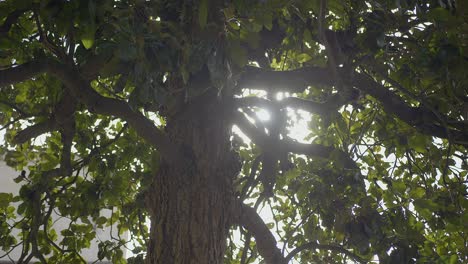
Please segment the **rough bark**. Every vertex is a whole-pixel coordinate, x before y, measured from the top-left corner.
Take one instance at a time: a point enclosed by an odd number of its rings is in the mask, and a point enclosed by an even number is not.
[[[168,119],[166,130],[176,144],[183,146],[184,154],[178,161],[178,165],[168,164],[163,161],[147,197],[147,204],[151,217],[151,236],[146,260],[148,264],[177,263],[223,263],[225,248],[231,216],[231,207],[234,200],[233,187],[233,179],[240,169],[236,154],[232,152],[229,140],[230,126],[228,125],[225,106],[215,96],[208,99],[192,103],[183,111]]]

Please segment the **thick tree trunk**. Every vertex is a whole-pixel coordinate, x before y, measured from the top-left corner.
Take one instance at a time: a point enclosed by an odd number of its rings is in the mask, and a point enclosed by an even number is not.
[[[147,264],[190,263],[206,264],[211,263],[222,263],[225,250],[225,245],[231,218],[231,205],[234,197],[232,183],[234,177],[240,169],[236,156],[231,150],[229,138],[231,128],[227,125],[220,101],[215,98],[208,103],[206,101],[192,105],[182,113],[168,122],[166,129],[175,142],[184,146],[185,157],[181,157],[180,161],[173,165],[163,161],[159,171],[156,176],[147,200],[147,205],[152,219],[150,244],[148,245]]]

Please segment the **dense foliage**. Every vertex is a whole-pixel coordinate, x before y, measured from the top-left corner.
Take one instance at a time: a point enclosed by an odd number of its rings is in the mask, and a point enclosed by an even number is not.
[[[96,240],[96,228],[114,226],[119,232],[112,239],[98,242],[98,260],[110,259],[114,263],[143,263],[149,237],[148,212],[145,196],[163,157],[174,157],[180,154],[165,125],[192,103],[211,98],[224,104],[233,126],[232,147],[239,155],[242,168],[233,185],[236,199],[244,204],[226,242],[225,263],[288,263],[341,263],[377,261],[381,263],[468,263],[468,150],[468,5],[466,1],[406,0],[357,1],[319,0],[148,1],[138,0],[7,0],[0,2],[0,121],[3,139],[0,151],[7,164],[18,171],[19,194],[0,193],[0,248],[7,253],[16,248],[22,252],[19,263],[27,263],[33,258],[45,263],[82,263],[80,252]],[[59,217],[69,220],[68,230],[55,230],[53,220]],[[122,256],[127,247],[134,257],[126,259]],[[259,211],[265,223],[251,208]]]

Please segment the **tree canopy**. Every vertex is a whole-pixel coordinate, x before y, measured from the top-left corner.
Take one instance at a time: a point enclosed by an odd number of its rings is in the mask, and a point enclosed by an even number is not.
[[[368,263],[466,263],[468,259],[468,75],[468,2],[451,0],[383,0],[379,1],[297,0],[231,0],[154,0],[7,0],[0,3],[0,126],[4,137],[0,150],[6,163],[18,171],[19,194],[0,193],[0,248],[6,253],[0,260],[8,259],[8,253],[15,248],[22,252],[18,263],[27,263],[34,259],[44,263],[83,263],[80,253],[96,239],[96,228],[116,226],[120,235],[107,241],[99,241],[97,260],[110,260],[114,263],[164,263],[159,241],[181,245],[187,239],[173,235],[158,219],[205,219],[221,230],[212,240],[189,228],[190,239],[197,238],[207,248],[219,238],[226,242],[215,253],[224,255],[224,263]],[[168,209],[172,198],[179,205],[200,200],[186,215]],[[69,228],[61,231],[54,228],[53,216],[69,219]],[[215,175],[200,179],[199,186],[181,175]],[[129,259],[123,257],[126,247],[133,253]],[[186,183],[165,189],[173,181]],[[101,213],[104,209],[112,210],[110,218]],[[178,263],[189,263],[177,255]],[[154,176],[169,174],[175,177]]]

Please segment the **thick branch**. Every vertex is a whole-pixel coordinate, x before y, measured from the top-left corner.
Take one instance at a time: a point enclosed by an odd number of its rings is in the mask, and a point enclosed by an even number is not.
[[[250,251],[251,234],[252,233],[247,233],[246,238],[245,236],[244,248],[242,252],[240,263],[241,264],[246,264],[247,262],[247,256],[249,249]]]
[[[246,134],[253,142],[261,147],[269,143],[266,137],[266,134],[256,128],[255,125],[248,121],[244,115],[245,114],[239,113],[241,112],[236,112],[235,117],[235,122],[238,127],[242,130],[242,132]]]
[[[256,185],[257,182],[258,184],[258,178],[256,181],[255,179],[262,157],[261,155],[256,157],[251,166],[251,170],[246,182],[243,187],[240,194],[240,199],[243,200],[248,194],[249,188]]]
[[[328,250],[333,251],[344,254],[345,255],[360,263],[367,263],[367,262],[357,255],[347,250],[340,246],[336,245],[327,245],[319,244],[315,242],[310,242],[305,244],[304,244],[296,248],[287,255],[285,259],[288,262],[298,254],[304,250],[311,249]]]
[[[282,108],[291,107],[307,111],[313,113],[320,114],[324,113],[327,107],[326,103],[321,103],[299,98],[291,97],[284,98],[283,100],[274,102],[268,99],[263,98],[259,97],[247,97],[243,98],[239,98],[235,99],[237,106],[242,108],[245,107],[257,107],[262,108],[267,110],[271,113],[274,107],[272,103],[278,104]]]
[[[175,160],[178,155],[178,150],[164,133],[157,128],[151,120],[147,119],[144,115],[137,111],[135,111],[124,101],[116,99],[104,97],[98,93],[91,87],[89,83],[80,77],[77,72],[64,65],[58,64],[50,64],[50,73],[58,77],[78,100],[86,105],[88,109],[92,112],[105,115],[112,115],[127,121],[131,127],[133,127],[141,137],[161,151],[162,155],[171,160]]]
[[[60,160],[60,166],[67,176],[72,173],[71,156],[71,150],[76,129],[75,118],[76,105],[77,105],[76,99],[72,96],[68,90],[66,90],[61,100],[57,106],[55,110],[55,119],[58,126],[61,134],[62,150]]]
[[[375,98],[381,102],[386,112],[394,115],[406,123],[414,127],[421,133],[432,136],[449,139],[456,143],[468,146],[468,132],[448,128],[438,124],[441,120],[433,113],[420,107],[411,107],[399,96],[382,85],[378,83],[368,76],[362,74],[354,76],[353,85],[359,89]]]
[[[19,65],[5,70],[0,70],[0,87],[4,86],[27,80],[37,75],[46,71],[47,67],[45,67],[48,61],[42,60],[38,60]]]
[[[332,107],[329,106],[331,106],[330,102],[320,103],[304,99],[292,97],[287,97],[282,100],[283,105],[306,111],[312,113],[321,114],[319,115],[328,114]]]
[[[236,115],[235,121],[239,128],[256,144],[261,148],[265,148],[268,144],[273,145],[274,149],[273,151],[282,151],[305,155],[337,160],[345,168],[353,170],[360,171],[354,160],[353,160],[344,152],[329,146],[325,146],[318,144],[307,144],[296,142],[289,138],[285,138],[277,141],[272,144],[265,133],[259,130],[240,113]]]
[[[351,78],[343,78],[344,84],[349,86],[354,87],[363,92],[370,95],[381,102],[386,112],[390,114],[393,114],[406,123],[414,127],[419,131],[424,134],[448,139],[457,144],[468,145],[468,133],[464,129],[458,130],[451,127],[446,127],[438,117],[433,113],[422,107],[412,107],[406,103],[403,99],[392,91],[380,84],[364,74],[354,73]],[[247,67],[240,79],[238,87],[245,88],[260,89],[268,91],[277,91],[302,92],[310,85],[315,85],[334,86],[333,75],[328,69],[317,67],[306,67],[290,71],[271,71],[254,67]],[[309,103],[306,107],[310,107],[311,111],[316,111],[317,106]],[[337,73],[342,74],[341,70]],[[445,116],[441,118],[448,119]]]
[[[56,126],[55,125],[55,121],[52,119],[47,120],[47,121],[35,124],[26,128],[22,131],[18,132],[14,139],[13,143],[16,144],[21,144],[29,140],[30,139],[34,138],[48,132],[55,130]]]
[[[88,81],[84,80],[79,74],[78,71],[70,67],[51,60],[43,60],[23,64],[16,67],[0,71],[0,86],[12,84],[29,79],[40,73],[46,72],[60,79],[75,98],[86,105],[89,111],[99,114],[114,116],[125,120],[136,130],[139,135],[149,143],[158,148],[164,157],[170,160],[176,160],[179,151],[165,134],[156,127],[151,120],[147,119],[144,115],[137,111],[135,111],[124,101],[105,97],[96,92],[90,85]]]
[[[0,98],[0,104],[2,104],[16,111],[22,118],[26,118],[31,116],[33,115],[29,114],[24,111],[18,106],[11,102],[5,100],[1,100]]]
[[[262,256],[267,264],[287,264],[286,260],[279,250],[276,245],[277,244],[276,240],[271,232],[260,216],[257,213],[254,209],[246,205],[239,201],[239,206],[237,214],[238,218],[237,220],[239,225],[241,225],[247,229],[251,233],[255,239],[258,251]]]
[[[98,75],[100,70],[111,60],[111,55],[105,54],[101,54],[93,56],[90,57],[80,68],[80,72],[83,77],[88,80],[96,79]],[[129,68],[131,66],[125,65]]]
[[[248,66],[242,74],[238,84],[239,88],[246,88],[270,91],[286,91],[294,93],[298,93],[302,92],[310,85],[325,85],[329,86],[333,85],[333,76],[329,70],[321,67],[309,67],[288,71],[276,71],[266,70],[261,68]]]
[[[67,131],[68,130],[72,130],[73,132],[65,131],[67,135],[72,135],[68,137],[73,138],[74,131],[74,115],[76,104],[76,100],[68,93],[70,92],[66,92],[62,98],[55,108],[53,112],[51,117],[46,121],[32,125],[33,126],[28,127],[21,131],[16,135],[13,143],[17,144],[21,144],[31,139],[41,135],[45,133],[53,131],[59,129],[63,132],[65,127]]]
[[[60,166],[63,171],[65,175],[71,175],[72,171],[71,158],[71,150],[73,142],[74,130],[74,126],[73,128],[73,133],[68,133],[64,131],[61,132],[62,152],[61,151],[60,162]]]
[[[468,133],[468,123],[450,118],[446,118],[431,105],[425,99],[415,95],[405,87],[398,82],[392,79],[387,72],[388,69],[383,65],[380,64],[376,61],[368,57],[365,61],[369,64],[365,66],[368,66],[371,70],[371,71],[376,73],[385,79],[385,81],[392,85],[396,89],[404,94],[414,100],[419,101],[422,106],[419,111],[425,112],[424,115],[433,120],[440,123],[444,128],[451,127]]]
[[[325,146],[318,144],[306,144],[297,142],[290,139],[285,139],[281,141],[281,147],[285,150],[292,153],[318,157],[333,160],[339,164],[341,164],[344,168],[353,170],[360,171],[354,160],[350,158],[348,154],[338,149],[329,146]]]
[[[23,13],[27,11],[27,9],[18,9],[9,14],[2,25],[0,27],[0,36],[4,35],[4,34],[8,33],[11,28],[11,27],[19,18]]]
[[[239,107],[257,107],[266,109],[271,113],[273,108],[273,103],[277,104],[280,108],[284,108],[289,107],[298,109],[306,111],[312,113],[322,115],[328,114],[333,111],[337,111],[339,108],[357,97],[358,93],[357,91],[354,93],[352,93],[352,97],[348,98],[344,98],[337,94],[332,95],[326,102],[317,102],[305,99],[294,97],[287,97],[279,101],[274,102],[264,98],[258,97],[252,97],[236,98],[236,105]]]

